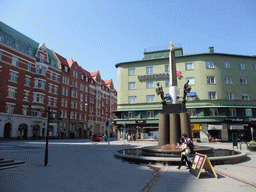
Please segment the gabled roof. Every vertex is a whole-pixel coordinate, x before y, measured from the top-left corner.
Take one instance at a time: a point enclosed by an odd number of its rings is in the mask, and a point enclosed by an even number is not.
[[[67,58],[69,59],[66,59],[69,67],[71,68],[72,65],[75,61],[71,58]]]
[[[81,70],[85,73],[83,74],[91,79],[92,79],[91,73],[81,67]]]
[[[68,66],[68,62],[67,62],[66,58],[62,57],[62,56],[55,52],[54,52],[61,63],[62,65],[67,66]]]
[[[96,77],[98,75],[99,71],[95,72],[92,72],[90,73],[92,77]]]

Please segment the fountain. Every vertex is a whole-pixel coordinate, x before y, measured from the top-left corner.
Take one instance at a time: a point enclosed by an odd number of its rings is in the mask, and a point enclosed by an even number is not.
[[[186,82],[183,87],[183,91],[182,102],[178,104],[178,99],[181,98],[178,94],[176,67],[174,51],[174,47],[171,41],[170,50],[169,60],[170,76],[170,86],[169,90],[170,96],[168,97],[164,97],[164,93],[161,85],[157,82],[156,94],[161,96],[163,108],[159,116],[159,129],[158,146],[145,147],[138,149],[126,149],[115,153],[115,156],[124,160],[127,160],[131,162],[148,163],[161,163],[171,165],[177,165],[180,161],[180,156],[181,150],[177,149],[176,147],[181,137],[181,134],[184,133],[190,138],[192,138],[190,116],[185,107],[187,93],[189,93],[191,89],[189,85],[189,81]],[[210,160],[213,164],[230,163],[237,163],[246,158],[246,154],[237,151],[220,149],[217,150],[210,147],[195,146],[194,152],[197,152],[208,155]],[[170,99],[170,104],[167,104],[167,99]]]

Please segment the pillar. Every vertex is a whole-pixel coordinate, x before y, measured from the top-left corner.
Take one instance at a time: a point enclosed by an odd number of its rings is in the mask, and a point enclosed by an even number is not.
[[[169,144],[169,114],[165,114],[161,113],[159,116],[159,130],[158,145],[164,145]]]
[[[180,120],[181,134],[186,133],[186,135],[190,138],[192,138],[192,132],[191,127],[190,114],[186,112],[178,114],[180,115]]]
[[[169,143],[172,145],[176,145],[179,142],[181,133],[180,132],[180,121],[179,114],[177,113],[170,113],[169,116],[169,141],[170,139]]]

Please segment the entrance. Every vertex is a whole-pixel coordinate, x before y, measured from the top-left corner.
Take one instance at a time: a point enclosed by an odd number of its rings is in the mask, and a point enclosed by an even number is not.
[[[12,127],[11,123],[6,123],[4,127],[4,138],[11,138],[11,127]]]
[[[24,124],[19,125],[18,131],[18,135],[19,139],[27,139],[28,131],[28,126],[27,125],[23,123]]]

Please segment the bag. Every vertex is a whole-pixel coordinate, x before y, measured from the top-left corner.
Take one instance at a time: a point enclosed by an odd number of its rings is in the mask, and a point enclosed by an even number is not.
[[[186,156],[187,155],[191,153],[191,152],[189,148],[185,149]]]
[[[194,150],[195,146],[191,143],[192,144],[188,144],[189,150],[190,148],[191,154]]]

